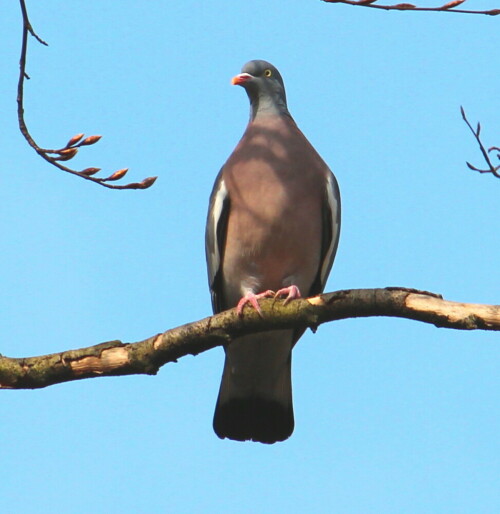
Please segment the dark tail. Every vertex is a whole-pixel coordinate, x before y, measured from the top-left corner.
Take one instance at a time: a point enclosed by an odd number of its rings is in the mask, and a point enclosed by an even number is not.
[[[244,441],[248,440],[270,444],[287,439],[292,434],[294,427],[294,420],[292,404],[285,406],[283,404],[256,397],[232,399],[224,404],[217,403],[213,424],[216,434],[221,438],[227,438],[239,441]]]
[[[291,335],[289,331],[266,332],[264,341],[261,335],[245,336],[234,341],[227,347],[225,364],[213,422],[214,430],[219,437],[240,441],[248,440],[270,444],[287,439],[292,434],[294,427],[291,378]]]

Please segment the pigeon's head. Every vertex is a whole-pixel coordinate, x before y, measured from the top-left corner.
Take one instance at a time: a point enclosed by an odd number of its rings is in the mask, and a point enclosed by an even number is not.
[[[231,82],[234,85],[240,85],[246,90],[251,104],[251,119],[261,115],[279,115],[284,114],[289,115],[286,102],[286,97],[283,79],[277,68],[268,62],[263,60],[252,60],[244,65],[240,74],[236,75]]]

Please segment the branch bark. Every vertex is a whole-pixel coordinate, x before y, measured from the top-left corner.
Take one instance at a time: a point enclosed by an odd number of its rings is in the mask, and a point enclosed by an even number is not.
[[[452,0],[440,6],[434,7],[419,7],[410,3],[400,3],[392,5],[384,5],[376,3],[379,0],[322,0],[327,3],[333,3],[387,10],[406,11],[437,12],[452,12],[462,14],[478,14],[495,16],[500,14],[500,9],[494,9],[479,11],[463,9],[456,9],[468,0]]]
[[[379,316],[400,317],[432,324],[436,326],[464,330],[500,330],[500,306],[461,303],[444,300],[440,295],[413,289],[387,287],[383,289],[368,289],[346,290],[328,293],[307,299],[295,300],[285,305],[283,300],[261,300],[263,316],[259,316],[254,310],[246,309],[243,317],[239,317],[234,309],[166,331],[139,342],[129,343],[110,341],[85,348],[29,358],[11,358],[0,356],[0,389],[28,389],[41,388],[58,383],[86,378],[138,374],[154,375],[165,364],[190,354],[195,355],[212,348],[229,343],[234,338],[245,334],[281,328],[309,327],[314,331],[321,323],[349,318]]]

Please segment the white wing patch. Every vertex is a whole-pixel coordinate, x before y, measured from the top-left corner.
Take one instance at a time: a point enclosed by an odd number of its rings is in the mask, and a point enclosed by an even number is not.
[[[214,274],[220,267],[220,245],[217,239],[218,233],[217,229],[225,201],[228,195],[224,180],[221,180],[218,188],[215,193],[210,223],[212,223],[213,244],[210,250],[211,256],[211,267],[214,271]]]
[[[340,228],[338,212],[340,207],[339,203],[339,199],[337,195],[337,188],[334,188],[333,179],[334,181],[333,175],[329,174],[327,181],[327,200],[331,216],[332,236],[326,253],[325,254],[321,269],[320,279],[323,286],[325,285],[328,275],[334,252],[335,252],[339,235],[339,230]]]

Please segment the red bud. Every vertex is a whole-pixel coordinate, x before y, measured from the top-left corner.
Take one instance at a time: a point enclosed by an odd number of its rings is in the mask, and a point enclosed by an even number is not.
[[[140,182],[141,188],[142,189],[146,189],[153,185],[157,179],[158,177],[154,176],[156,177],[148,177],[143,180]]]
[[[148,177],[143,180],[144,181],[131,183],[123,187],[127,189],[146,189],[153,185],[157,178],[158,177]]]
[[[102,180],[107,181],[115,181],[120,179],[128,172],[128,168],[123,168],[125,169],[121,169],[115,172],[110,176]]]
[[[93,135],[95,136],[90,136],[86,138],[80,143],[79,142],[79,146],[84,146],[91,145],[96,143],[100,140],[102,136],[98,135]]]
[[[88,176],[91,176],[97,173],[101,170],[101,168],[91,167],[90,167],[81,171],[80,174]]]
[[[456,7],[460,5],[465,1],[467,0],[453,0],[455,1],[451,1],[439,8],[439,10],[447,10]]]
[[[83,132],[79,134],[77,134],[70,139],[66,145],[66,149],[67,148],[79,142],[84,136]]]
[[[67,148],[69,149],[65,149],[57,151],[57,153],[61,156],[57,158],[54,160],[63,161],[67,161],[71,159],[77,154],[78,150],[77,148]]]

